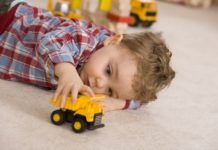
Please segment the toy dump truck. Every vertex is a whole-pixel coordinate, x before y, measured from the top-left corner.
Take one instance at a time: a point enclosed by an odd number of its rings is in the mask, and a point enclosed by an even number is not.
[[[134,21],[130,24],[128,25],[133,26],[137,26],[141,23],[143,27],[150,27],[157,19],[157,11],[158,13],[157,6],[157,2],[154,0],[131,0],[131,10],[130,14],[134,19]]]
[[[53,124],[58,125],[60,125],[66,122],[68,122],[72,123],[72,128],[74,132],[79,133],[83,132],[87,129],[92,130],[99,128],[104,127],[104,124],[102,124],[103,112],[102,106],[101,104],[94,101],[93,100],[104,98],[104,96],[98,95],[94,97],[88,97],[83,95],[79,95],[76,101],[77,102],[72,103],[71,101],[71,97],[69,95],[66,99],[66,101],[64,107],[60,109],[53,111],[50,117]],[[55,103],[51,98],[50,103],[51,104],[55,106],[60,107],[61,99],[61,97],[58,97],[57,101]]]

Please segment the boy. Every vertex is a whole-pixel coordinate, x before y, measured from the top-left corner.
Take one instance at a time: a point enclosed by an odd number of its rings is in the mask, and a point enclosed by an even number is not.
[[[58,96],[62,97],[61,107],[63,107],[67,95],[71,93],[72,101],[74,101],[79,93],[93,97],[95,93],[108,95],[108,97],[98,101],[103,104],[104,110],[107,111],[128,108],[135,108],[139,107],[141,103],[145,103],[156,99],[156,94],[162,89],[169,84],[174,77],[175,73],[169,65],[171,54],[164,42],[160,39],[158,35],[151,33],[144,33],[116,35],[105,28],[86,21],[72,20],[53,16],[51,13],[45,10],[30,6],[25,3],[12,3],[13,7],[3,14],[0,18],[0,78],[10,80],[16,80],[46,88],[51,89],[56,89],[53,98],[55,102]],[[136,98],[138,101],[131,100]]]

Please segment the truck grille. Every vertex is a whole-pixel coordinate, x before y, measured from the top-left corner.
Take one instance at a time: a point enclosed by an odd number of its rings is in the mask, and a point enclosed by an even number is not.
[[[146,12],[146,16],[156,16],[156,12]]]
[[[102,114],[96,114],[95,117],[94,126],[99,125],[101,124],[102,118]]]

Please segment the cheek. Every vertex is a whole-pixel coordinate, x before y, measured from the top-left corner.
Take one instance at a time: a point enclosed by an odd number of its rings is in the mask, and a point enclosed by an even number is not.
[[[99,66],[97,63],[93,62],[89,62],[85,65],[84,69],[87,75],[90,76],[97,76],[99,73],[99,69],[100,71]]]
[[[85,70],[87,74],[89,77],[98,78],[102,78],[104,76],[105,72],[105,64],[101,63],[89,63],[85,68]]]
[[[86,70],[90,72],[94,72],[99,73],[103,71],[105,67],[106,63],[107,60],[102,57],[97,57],[93,56],[95,57],[91,57],[89,61],[87,62],[86,66]]]

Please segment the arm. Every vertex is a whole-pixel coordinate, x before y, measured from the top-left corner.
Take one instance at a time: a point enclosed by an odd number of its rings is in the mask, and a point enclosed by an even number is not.
[[[55,78],[55,76],[58,77],[56,82],[57,84],[57,88],[53,97],[53,100],[56,101],[58,96],[62,96],[61,99],[61,107],[65,106],[64,105],[66,96],[70,93],[71,93],[72,101],[76,99],[78,92],[84,93],[86,95],[93,95],[93,93],[91,89],[83,84],[75,68],[77,64],[77,57],[74,55],[78,55],[79,52],[82,52],[75,46],[77,45],[72,44],[73,40],[69,38],[64,38],[63,36],[67,37],[65,36],[69,35],[62,31],[56,30],[54,33],[54,31],[50,33],[45,34],[41,40],[39,42],[37,49],[39,60],[44,67],[46,72],[46,76],[51,79]]]
[[[104,109],[104,111],[107,111],[105,112],[110,111],[119,110],[130,109],[135,110],[139,108],[142,104],[141,102],[134,100],[128,100],[118,99],[111,97],[107,97],[107,98],[96,100],[96,102],[98,102],[102,104]]]
[[[87,51],[91,53],[91,50],[87,50],[86,47],[90,48],[91,47],[89,43],[83,43],[82,39],[86,39],[88,35],[84,35],[82,31],[75,31],[73,35],[61,30],[56,29],[44,35],[40,40],[37,49],[38,54],[40,62],[45,69],[48,79],[52,79],[58,77],[56,81],[52,80],[56,85],[57,83],[57,88],[53,97],[53,99],[55,102],[58,96],[62,96],[61,101],[61,108],[64,105],[66,96],[68,96],[71,92],[72,101],[75,101],[79,92],[85,95],[90,96],[94,96],[94,94],[90,87],[84,85],[80,77],[79,76],[75,67],[82,61],[83,61],[84,57],[88,56]],[[81,41],[76,37],[80,34],[84,36],[79,36]],[[87,55],[83,55],[84,51]]]

